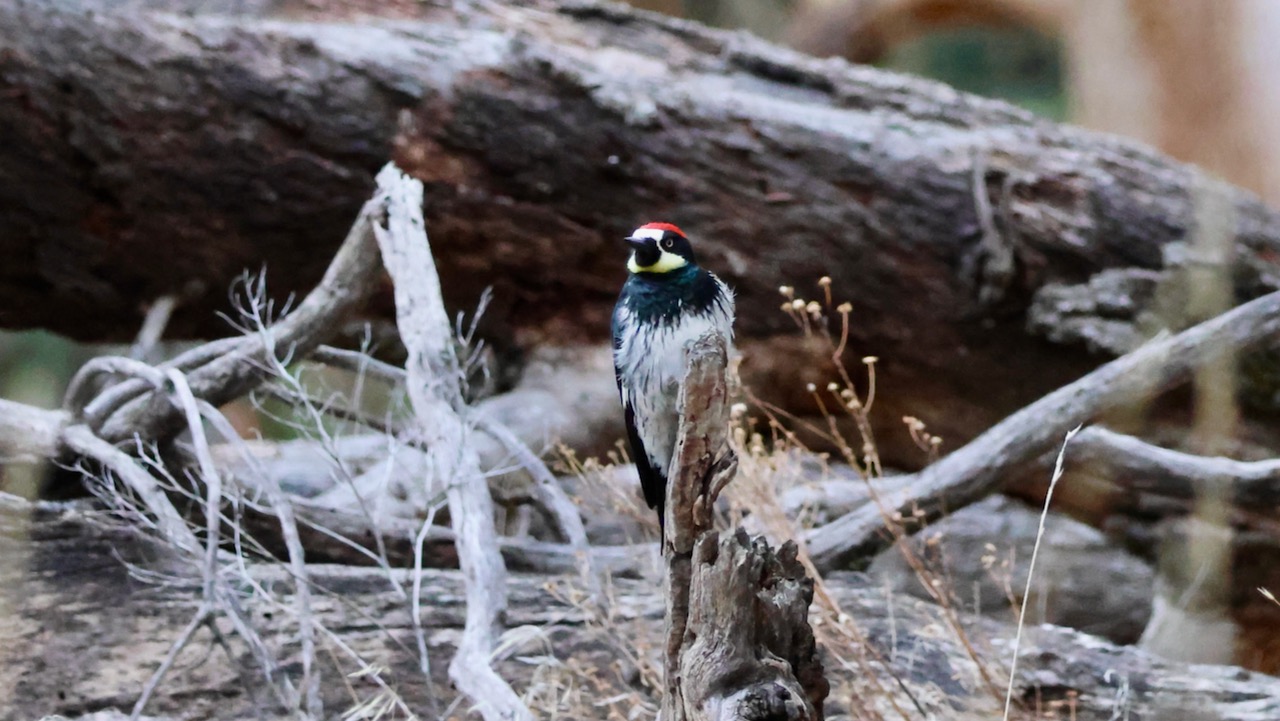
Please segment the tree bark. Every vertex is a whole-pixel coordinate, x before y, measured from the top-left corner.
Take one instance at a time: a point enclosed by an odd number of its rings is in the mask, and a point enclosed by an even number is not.
[[[397,18],[349,20],[329,9],[307,10],[260,2],[261,16],[164,12],[83,0],[69,4],[9,3],[0,8],[0,131],[11,140],[0,152],[0,307],[7,327],[43,326],[89,340],[131,337],[148,302],[170,293],[180,298],[171,326],[177,335],[221,332],[213,317],[231,277],[265,263],[276,297],[313,285],[388,154],[424,182],[449,303],[466,308],[489,283],[497,286],[488,332],[504,344],[603,338],[622,271],[618,238],[638,222],[661,217],[687,226],[704,260],[739,290],[739,329],[747,347],[794,330],[777,306],[776,288],[831,276],[837,296],[854,302],[851,355],[880,355],[881,417],[919,416],[952,444],[1099,363],[1078,336],[1043,343],[1043,330],[1028,330],[1028,309],[1045,288],[1081,285],[1103,270],[1169,274],[1196,229],[1194,199],[1202,174],[1136,145],[1044,121],[1002,103],[962,95],[937,84],[798,55],[743,36],[594,3],[542,0],[517,7],[478,5],[396,7]],[[1234,296],[1245,299],[1280,286],[1280,216],[1244,192],[1222,188],[1232,219]],[[800,407],[806,401],[795,355],[768,366],[759,352],[744,373]],[[385,291],[376,310],[390,314]]]

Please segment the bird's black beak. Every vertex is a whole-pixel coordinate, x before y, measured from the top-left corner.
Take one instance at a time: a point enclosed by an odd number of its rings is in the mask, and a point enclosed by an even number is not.
[[[635,253],[636,264],[642,268],[656,264],[661,254],[657,240],[650,238],[640,238],[632,236],[624,239],[633,249]]]

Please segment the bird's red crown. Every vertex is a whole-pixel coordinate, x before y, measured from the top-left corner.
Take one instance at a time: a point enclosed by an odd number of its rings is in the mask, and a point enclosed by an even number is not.
[[[662,222],[652,222],[641,226],[640,229],[649,229],[666,231],[675,233],[683,237],[687,237],[683,231],[674,224]]]

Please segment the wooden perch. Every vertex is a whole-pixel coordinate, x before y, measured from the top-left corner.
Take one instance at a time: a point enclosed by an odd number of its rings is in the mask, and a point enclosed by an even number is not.
[[[796,545],[789,543],[776,555],[763,539],[750,540],[742,529],[722,539],[712,528],[712,510],[716,497],[737,471],[737,461],[727,441],[726,339],[709,333],[686,347],[686,373],[680,394],[681,419],[676,449],[668,475],[664,548],[667,567],[663,718],[669,721],[820,721],[828,689],[807,615],[814,588],[796,558]]]
[[[809,607],[813,599],[813,583],[797,559],[797,545],[789,541],[776,554],[762,538],[750,539],[743,529],[722,537],[714,531],[700,535],[694,549],[685,642],[681,650],[678,674],[683,706],[674,718],[726,721],[821,721],[829,687],[808,620]]]

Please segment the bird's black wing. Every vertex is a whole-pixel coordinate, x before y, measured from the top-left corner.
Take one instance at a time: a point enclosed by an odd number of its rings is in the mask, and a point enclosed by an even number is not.
[[[664,515],[666,480],[665,469],[660,470],[653,467],[640,436],[633,407],[622,394],[622,374],[615,357],[615,377],[624,409],[624,420],[633,461],[637,469],[644,497],[649,507],[657,511],[660,527],[663,525]],[[615,355],[621,344],[621,330],[618,321],[616,309],[611,327]]]
[[[639,435],[632,406],[628,403],[624,403],[625,422],[629,441],[645,499],[649,507],[656,510],[661,524],[664,518],[664,508],[667,483],[665,473],[652,465]]]

